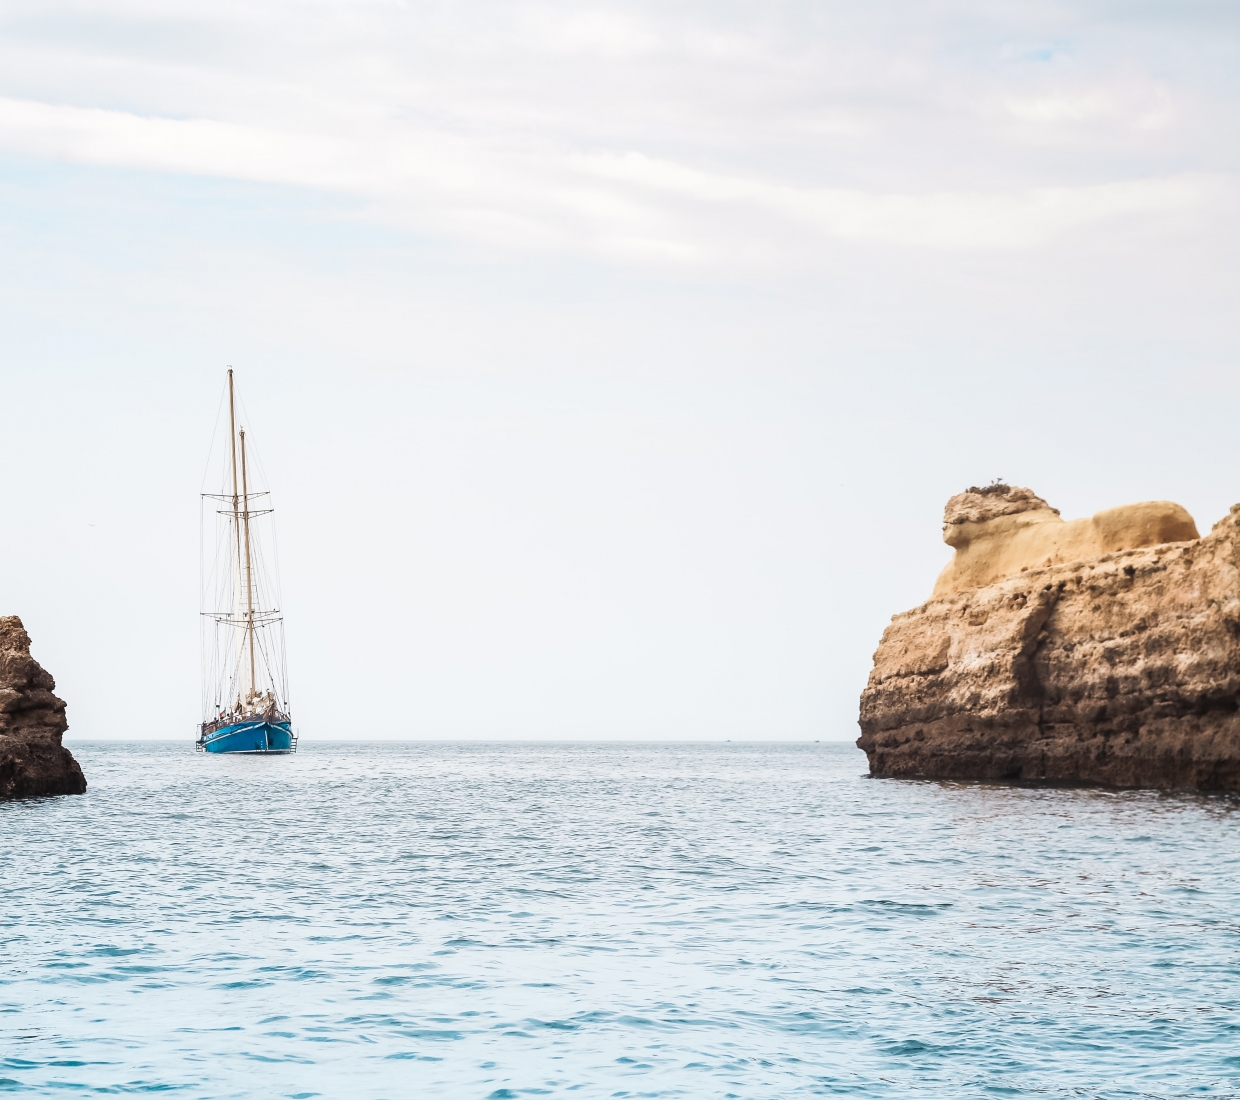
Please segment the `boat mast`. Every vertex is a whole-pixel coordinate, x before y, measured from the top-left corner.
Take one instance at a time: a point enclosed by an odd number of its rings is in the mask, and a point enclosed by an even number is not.
[[[257,690],[255,662],[254,618],[251,549],[248,498],[248,488],[246,468],[245,432],[243,428],[240,432],[243,512],[245,555],[245,575],[247,610],[247,625],[249,652],[250,680],[250,694],[253,695]]]
[[[235,404],[233,371],[230,366],[228,373],[229,408],[230,418],[230,434],[232,494],[233,527],[235,538],[238,583],[240,581],[242,562],[242,543],[241,520],[239,512],[237,446],[237,437],[235,421]],[[251,691],[254,686],[251,681]]]

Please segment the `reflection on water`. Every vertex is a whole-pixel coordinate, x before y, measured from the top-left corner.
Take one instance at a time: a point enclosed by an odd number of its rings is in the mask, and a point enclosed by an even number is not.
[[[295,758],[196,757],[189,744],[72,744],[92,784],[85,797],[0,805],[0,1088],[36,1094],[170,1090],[196,1097],[861,1096],[1219,1097],[1240,1095],[1240,804],[1237,798],[866,780],[864,757],[849,745],[540,745],[304,744]]]

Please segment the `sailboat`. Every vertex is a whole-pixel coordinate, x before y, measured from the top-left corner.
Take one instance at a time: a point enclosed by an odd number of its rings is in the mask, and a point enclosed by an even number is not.
[[[282,615],[279,608],[270,507],[254,507],[255,503],[268,504],[269,491],[254,487],[254,462],[244,428],[238,429],[233,369],[227,369],[228,437],[222,491],[201,494],[205,512],[215,513],[203,527],[203,712],[195,750],[210,753],[285,754],[296,752],[297,735],[291,726]]]

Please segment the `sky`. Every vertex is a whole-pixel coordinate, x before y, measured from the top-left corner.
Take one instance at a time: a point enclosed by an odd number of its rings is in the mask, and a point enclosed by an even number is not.
[[[1145,498],[1182,502],[1205,533],[1240,497],[1238,292],[1240,288],[1240,9],[1212,0],[1037,2],[406,3],[395,0],[196,2],[0,0],[0,437],[6,478],[0,529],[0,613],[19,613],[68,705],[71,738],[193,738],[199,715],[199,498],[227,366],[233,366],[276,505],[294,723],[305,738],[850,740],[873,651],[890,616],[925,601],[948,554],[939,525],[949,495],[995,478],[1031,487],[1070,518]]]

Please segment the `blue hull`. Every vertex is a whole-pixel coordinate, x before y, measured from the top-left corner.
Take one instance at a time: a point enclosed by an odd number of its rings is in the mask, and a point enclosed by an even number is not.
[[[296,751],[297,737],[292,731],[290,722],[268,722],[260,720],[240,722],[226,726],[201,736],[196,744],[197,750],[212,753],[291,753]]]

